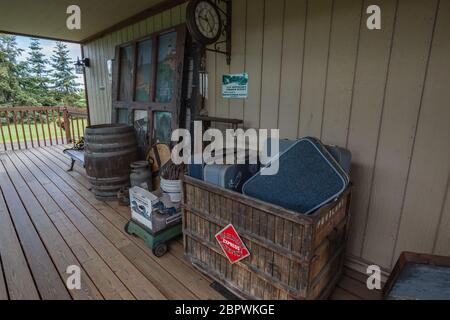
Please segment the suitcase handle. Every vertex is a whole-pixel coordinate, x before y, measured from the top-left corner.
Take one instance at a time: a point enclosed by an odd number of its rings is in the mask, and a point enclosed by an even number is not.
[[[230,181],[229,186],[232,189],[236,189],[237,187],[240,183],[242,179],[242,172],[238,172],[238,173],[234,179]]]

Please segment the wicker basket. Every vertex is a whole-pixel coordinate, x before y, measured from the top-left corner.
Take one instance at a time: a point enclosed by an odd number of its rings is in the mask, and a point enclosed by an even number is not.
[[[185,255],[193,265],[240,297],[248,299],[315,299],[328,297],[339,278],[342,269],[345,245],[349,226],[349,207],[351,191],[349,187],[340,197],[311,216],[300,215],[285,209],[186,176],[183,181],[183,223]],[[252,254],[238,263],[230,264],[215,238],[216,234],[231,222]]]

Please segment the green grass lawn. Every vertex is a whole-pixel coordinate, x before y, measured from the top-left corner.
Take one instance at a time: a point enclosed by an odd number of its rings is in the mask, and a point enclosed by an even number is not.
[[[31,139],[35,141],[39,140],[43,141],[45,132],[45,139],[50,141],[50,133],[53,143],[64,141],[65,142],[66,133],[57,126],[55,122],[51,122],[49,125],[45,124],[26,124],[22,125],[17,123],[17,133],[14,124],[9,124],[9,131],[8,129],[8,125],[2,125],[0,133],[0,143],[18,142],[31,141]],[[78,139],[78,132],[82,137],[84,134],[84,129],[87,125],[87,119],[77,119],[75,120],[71,120],[71,130],[75,136],[71,138]],[[78,131],[77,130],[77,126],[76,122],[78,122]]]

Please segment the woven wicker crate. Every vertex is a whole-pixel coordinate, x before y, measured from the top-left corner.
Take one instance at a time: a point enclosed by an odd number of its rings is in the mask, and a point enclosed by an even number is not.
[[[326,298],[331,292],[339,278],[343,264],[343,258],[349,223],[350,187],[340,197],[311,216],[300,215],[284,209],[186,176],[183,181],[183,226],[185,255],[195,267],[225,286],[241,298],[254,299],[311,299]],[[252,254],[238,263],[230,264],[216,240],[215,235],[231,222]]]

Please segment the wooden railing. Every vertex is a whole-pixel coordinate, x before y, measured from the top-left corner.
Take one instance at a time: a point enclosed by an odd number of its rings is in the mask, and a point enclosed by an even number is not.
[[[88,123],[87,114],[86,109],[70,108],[56,106],[54,107],[12,107],[4,108],[0,107],[0,150],[17,150],[45,146],[61,144],[68,144],[78,140],[84,135],[84,130]]]

